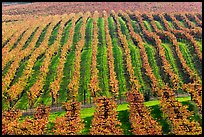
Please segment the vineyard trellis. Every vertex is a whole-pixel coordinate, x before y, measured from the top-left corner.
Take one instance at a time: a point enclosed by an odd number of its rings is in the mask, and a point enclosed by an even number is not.
[[[32,17],[26,16],[3,16],[2,29],[2,99],[3,103],[2,120],[2,134],[36,134],[40,135],[45,134],[54,134],[61,135],[80,134],[84,128],[84,121],[80,118],[81,102],[83,105],[96,106],[94,114],[91,123],[90,134],[124,134],[116,109],[118,101],[125,100],[128,102],[129,110],[128,110],[132,133],[137,135],[156,134],[163,134],[162,127],[158,121],[151,114],[151,110],[144,105],[144,93],[148,91],[153,95],[158,97],[160,109],[164,115],[170,122],[171,128],[169,134],[180,135],[188,135],[201,134],[202,126],[196,121],[189,120],[193,114],[183,105],[176,99],[176,93],[179,92],[191,94],[192,100],[201,113],[202,109],[202,69],[202,49],[199,45],[202,40],[202,15],[198,13],[143,13],[128,11],[121,11],[116,12],[112,10],[109,15],[105,10],[102,13],[96,12],[75,13],[60,15]],[[62,117],[57,118],[54,123],[53,129],[49,132],[47,126],[49,122],[48,118],[51,111],[50,106],[43,105],[42,100],[53,107],[60,104],[65,108],[66,114]],[[35,108],[34,119],[26,118],[23,122],[19,122],[22,111],[18,110],[19,103],[30,109]],[[88,67],[80,66],[89,63],[90,66],[86,72],[90,72],[90,80],[86,81],[88,76],[85,76],[82,71]],[[89,53],[83,54],[86,49],[90,51],[89,61],[86,62],[82,56],[87,57]],[[72,64],[73,70],[66,70],[66,63]],[[48,79],[50,72],[55,72],[49,80]],[[101,60],[100,64],[105,65],[98,67],[98,60]],[[86,83],[82,89],[80,85]],[[40,59],[42,64],[37,64]],[[57,68],[51,71],[50,68]],[[103,70],[106,73],[100,74]],[[135,60],[140,58],[142,61]],[[86,48],[85,45],[90,42]],[[59,60],[53,63],[55,59]],[[89,40],[85,41],[88,36]],[[67,60],[70,55],[71,59]],[[64,100],[59,97],[63,96]],[[62,88],[66,90],[61,91]],[[37,66],[38,70],[34,67]]]

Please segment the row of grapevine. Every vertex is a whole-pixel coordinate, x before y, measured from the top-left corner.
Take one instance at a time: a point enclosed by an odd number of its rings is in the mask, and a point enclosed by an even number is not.
[[[109,74],[110,79],[109,84],[111,89],[110,90],[113,94],[115,99],[118,95],[118,89],[119,91],[118,85],[118,81],[116,76],[116,72],[114,70],[114,60],[112,48],[112,42],[111,37],[109,33],[108,24],[108,20],[107,13],[105,12],[103,12],[103,15],[105,23],[105,32],[107,47],[108,58]]]
[[[57,96],[59,95],[60,85],[63,75],[64,65],[66,61],[67,51],[69,51],[71,47],[74,33],[74,29],[75,29],[76,22],[81,16],[81,14],[76,14],[78,15],[73,14],[72,24],[69,34],[69,38],[67,44],[63,46],[59,62],[57,70],[57,74],[55,80],[51,83],[50,88],[50,90],[52,97],[53,102],[51,103],[54,104],[57,100]]]
[[[7,75],[3,77],[2,83],[3,87],[2,85],[2,91],[4,92],[6,91],[7,93],[8,88],[12,88],[10,86],[10,84],[12,80],[15,76],[15,73],[18,68],[20,64],[19,64],[21,60],[22,60],[27,56],[30,54],[31,54],[31,52],[35,46],[36,41],[37,42],[39,35],[44,27],[45,27],[46,24],[41,24],[43,25],[39,27],[38,31],[37,31],[35,36],[30,44],[27,49],[28,50],[22,51],[17,52],[20,53],[17,55],[19,55],[12,63],[11,67],[10,68],[6,74]]]
[[[32,29],[32,27],[36,27],[37,24],[39,24],[39,20],[41,19],[37,20],[34,18],[30,18],[28,17],[24,19],[27,20],[23,23],[19,23],[12,25],[14,26],[10,28],[9,26],[8,32],[5,32],[9,34],[12,33],[11,28],[13,29],[14,27],[16,30],[16,32],[9,41],[10,42],[6,43],[2,49],[2,54],[3,56],[10,52],[14,46],[16,46],[23,36],[28,37],[28,35],[25,35],[25,32],[29,34],[27,31],[28,30],[30,30],[30,26]],[[41,17],[44,18],[46,17]],[[25,40],[27,40],[26,38]],[[4,66],[3,67],[4,69]]]
[[[73,99],[68,102],[67,102],[62,106],[65,108],[66,114],[62,117],[57,117],[55,123],[55,125],[52,130],[55,135],[79,135],[81,131],[84,127],[83,121],[80,118],[80,103],[78,102],[74,99]]]
[[[157,88],[157,90],[155,90],[159,97],[160,101],[160,105],[162,109],[162,110],[167,116],[171,122],[173,126],[172,133],[175,134],[192,134],[193,127],[193,126],[197,127],[198,130],[195,132],[193,131],[196,134],[200,134],[200,129],[199,124],[193,121],[194,122],[191,122],[187,119],[191,114],[187,111],[185,107],[184,107],[177,101],[176,100],[174,95],[175,93],[166,85],[161,88]],[[187,125],[192,128],[190,129],[192,130],[186,130],[185,124],[187,123],[182,122],[182,119],[183,121],[185,117],[185,122],[187,121],[188,123]],[[133,32],[133,35],[132,35],[135,40],[139,42],[138,40],[139,35],[138,35]],[[147,53],[142,53],[142,48],[144,51],[144,47],[142,45],[138,44],[139,45],[140,45],[141,50],[141,54],[145,55]],[[179,123],[182,128],[174,125],[177,124],[176,121],[180,121],[180,123]],[[151,68],[148,64],[149,64],[148,61],[146,61],[147,65],[150,69],[147,70],[152,70],[151,69]],[[172,112],[170,110],[169,112],[169,108],[173,109]],[[175,115],[173,117],[171,114],[172,113]],[[144,63],[145,62],[145,58],[143,58]],[[144,66],[146,70],[148,68]],[[129,25],[130,29],[132,26]],[[156,78],[155,80],[157,81]],[[155,84],[157,85],[156,82]],[[131,30],[133,30],[132,28]],[[169,113],[170,111],[171,113]],[[153,83],[153,80],[152,81]],[[175,108],[177,109],[174,109]]]
[[[94,115],[92,121],[90,132],[91,135],[119,135],[123,134],[123,132],[121,128],[120,129],[121,124],[118,119],[117,112],[116,108],[117,108],[116,102],[112,98],[102,97],[104,96],[95,98],[96,110],[94,113]]]
[[[197,104],[200,109],[202,104],[201,101],[202,103],[201,99],[202,97],[201,93],[201,89],[198,93],[197,91],[198,90],[194,88],[192,91],[192,87],[195,87],[196,82],[199,86],[200,84],[200,80],[198,76],[190,69],[186,63],[180,50],[178,44],[176,37],[175,38],[174,34],[170,33],[171,32],[165,31],[166,35],[165,36],[169,38],[169,39],[172,43],[176,50],[176,52],[181,62],[182,66],[188,75],[189,75],[193,82],[190,83],[183,86],[185,88],[183,89],[187,91],[191,94],[192,94],[193,99]],[[166,20],[163,18],[161,18],[164,23],[167,26]],[[191,85],[193,84],[194,86]]]
[[[191,14],[187,13],[185,14],[188,19],[192,21],[195,21],[197,26],[202,28],[202,18],[201,20],[196,16],[194,15],[196,14]]]
[[[41,105],[36,108],[35,113],[33,119],[31,119],[27,117],[25,119],[23,122],[19,122],[20,116],[23,114],[18,110],[10,110],[3,113],[2,118],[2,127],[3,125],[2,132],[3,130],[2,134],[5,135],[42,135],[46,133],[47,129],[46,124],[47,126],[48,121],[48,117],[50,112],[50,108],[42,105]]]
[[[158,124],[152,117],[150,114],[150,112],[146,106],[145,108],[144,102],[144,98],[143,96],[139,91],[140,86],[138,81],[135,76],[134,73],[131,61],[130,52],[126,38],[121,32],[117,14],[116,14],[113,12],[111,12],[116,22],[118,33],[119,37],[124,49],[127,62],[127,69],[130,76],[130,80],[132,84],[132,86],[131,91],[127,93],[127,99],[129,103],[130,107],[130,114],[129,118],[131,123],[133,123],[131,125],[133,129],[133,133],[137,135],[154,134],[161,134],[161,128]],[[124,13],[120,11],[120,15]]]
[[[118,76],[118,64],[115,54],[114,47],[117,46],[122,51],[121,56],[124,60],[125,69],[127,74],[123,74],[128,81],[122,86],[126,86],[129,91],[125,90],[126,94],[126,99],[129,104],[129,119],[133,134],[139,135],[154,134],[152,135],[162,134],[162,128],[158,122],[152,117],[149,109],[144,104],[144,97],[141,92],[141,86],[138,80],[137,74],[134,70],[135,68],[131,52],[136,51],[132,50],[131,46],[137,47],[142,60],[141,64],[143,68],[138,68],[139,70],[144,68],[145,73],[142,77],[147,76],[150,80],[150,88],[153,94],[157,95],[160,102],[160,108],[167,119],[170,122],[171,130],[169,134],[181,135],[194,134],[201,134],[202,126],[197,122],[189,118],[194,115],[186,107],[176,100],[175,92],[181,89],[191,94],[192,99],[202,111],[202,80],[196,72],[196,70],[190,67],[194,63],[185,60],[191,58],[190,54],[185,55],[179,43],[180,39],[185,40],[191,44],[195,51],[200,63],[202,62],[202,54],[197,42],[202,38],[202,21],[200,24],[200,14],[170,14],[141,14],[137,12],[128,12],[119,11],[118,14],[112,10],[109,18],[105,11],[103,12],[105,39],[104,41],[107,47],[108,67],[108,80],[107,85],[110,86],[109,92],[112,93],[111,98],[107,93],[106,97],[102,96],[100,92],[105,92],[99,86],[100,77],[97,62],[97,55],[99,51],[96,47],[100,44],[98,36],[100,32],[97,25],[99,18],[99,14],[96,10],[93,15],[93,42],[91,47],[92,51],[91,62],[91,78],[88,85],[91,92],[91,96],[96,106],[96,110],[93,117],[90,134],[95,135],[102,134],[106,135],[113,134],[123,134],[122,126],[118,118],[116,108],[117,108],[116,101],[119,93],[121,97],[120,85],[119,82],[122,78]],[[34,119],[27,118],[23,122],[19,122],[20,116],[20,112],[11,110],[3,114],[2,121],[2,130],[3,134],[36,134],[41,135],[45,134],[68,135],[80,134],[84,127],[83,121],[80,118],[80,104],[77,100],[80,91],[82,74],[81,69],[83,65],[81,65],[83,52],[86,48],[86,25],[91,15],[90,11],[84,14],[80,12],[79,14],[73,14],[49,17],[38,17],[40,19],[32,24],[32,20],[25,26],[16,27],[16,31],[22,28],[22,32],[16,32],[2,49],[4,52],[3,71],[11,61],[11,66],[3,77],[2,86],[3,101],[8,104],[9,109],[11,109],[24,93],[27,98],[29,107],[33,107],[36,102],[40,101],[42,95],[49,93],[52,98],[52,104],[58,103],[59,93],[63,79],[66,75],[65,66],[70,50],[73,54],[73,70],[69,84],[64,84],[69,91],[61,91],[68,93],[68,102],[64,104],[66,113],[63,117],[57,118],[51,132],[47,130],[49,113],[50,109],[40,106],[34,116]],[[162,45],[163,41],[168,41],[169,45],[174,45],[171,50],[177,54],[178,60],[181,65],[180,71],[188,76],[188,82],[183,82],[170,63],[165,52],[165,47]],[[154,53],[150,54],[145,42],[150,41],[156,50],[158,56],[161,61],[161,73],[154,74],[154,67],[151,63],[150,57],[154,57]],[[52,65],[52,60],[56,54],[60,55],[59,61],[56,65],[57,71],[53,82],[46,81],[50,70],[49,66]],[[77,42],[76,48],[70,49],[74,42],[74,31],[77,23],[82,16],[82,26],[80,30],[81,39]],[[43,59],[39,74],[34,82],[30,85],[29,80],[33,76],[34,66],[38,59],[43,57]],[[62,43],[63,32],[68,22],[71,22],[68,43]],[[43,41],[40,46],[36,47],[44,28],[50,26]],[[19,78],[17,73],[24,60],[27,65]],[[112,35],[114,26],[116,26],[116,38],[118,35],[118,40],[115,45]],[[124,34],[124,27],[120,24],[123,20],[127,27],[125,30],[131,36]],[[58,26],[57,37],[53,40],[54,36],[51,36]],[[180,26],[180,20],[184,20],[185,27]],[[137,23],[133,28],[132,19],[136,19]],[[162,75],[162,82],[157,78],[157,74]],[[176,29],[171,28],[168,22],[173,23]],[[48,83],[48,91],[44,91],[45,84]],[[4,40],[4,43],[9,38],[8,34]],[[197,27],[192,23],[194,20],[198,26]],[[130,38],[132,41],[132,46],[129,42]],[[161,23],[160,30],[157,26]],[[84,89],[84,97],[86,91]],[[139,29],[135,28],[137,25]]]
[[[165,54],[163,47],[161,45],[161,41],[159,37],[159,36],[154,33],[148,32],[143,25],[141,21],[143,19],[139,19],[142,16],[138,16],[138,24],[140,24],[141,27],[142,25],[142,30],[144,35],[149,39],[153,41],[153,42],[156,46],[160,57],[161,59],[164,70],[164,71],[167,75],[167,77],[170,77],[170,80],[173,85],[173,87],[175,90],[179,89],[179,79],[177,75],[173,73],[173,71],[170,66],[170,65],[167,60]]]
[[[11,38],[12,37],[14,33],[19,31],[23,29],[25,27],[27,26],[25,25],[31,25],[33,24],[29,24],[30,20],[33,20],[33,22],[36,21],[30,18],[28,19],[27,17],[26,20],[23,24],[22,21],[18,22],[20,21],[16,22],[2,22],[2,35],[5,37],[2,37],[2,49],[6,44],[7,42],[8,44],[9,38]],[[12,16],[8,16],[10,17],[5,17],[7,20],[14,20]],[[2,17],[4,18],[4,16]]]
[[[21,39],[15,47],[13,46],[14,48],[10,50],[11,51],[2,55],[2,59],[3,58],[5,59],[1,62],[4,64],[4,67],[6,63],[7,64],[11,59],[12,61],[15,56],[16,58],[17,53],[19,53],[24,45],[26,44],[27,40],[31,37],[32,33],[34,33],[37,28],[38,30],[38,26],[40,23],[40,21],[36,23],[36,25],[31,26],[25,33]]]
[[[99,72],[97,68],[97,54],[98,38],[98,29],[97,22],[99,15],[100,14],[96,11],[95,10],[93,17],[93,23],[94,27],[93,25],[94,28],[93,33],[93,37],[92,52],[92,58],[91,71],[92,73],[90,82],[89,87],[89,88],[91,92],[91,96],[95,97],[96,96],[98,91],[100,90],[98,76],[98,72]]]
[[[27,65],[24,71],[23,72],[22,77],[19,78],[18,82],[17,82],[12,86],[10,88],[8,92],[6,93],[9,94],[9,98],[8,96],[7,101],[11,102],[13,100],[17,98],[23,90],[27,84],[27,82],[32,73],[32,69],[34,65],[37,60],[38,57],[45,52],[48,47],[48,41],[51,34],[52,30],[58,21],[59,17],[54,17],[56,18],[50,18],[54,20],[53,21],[50,26],[47,32],[44,41],[40,44],[43,46],[40,46],[34,50],[32,54],[27,62]],[[6,85],[2,85],[2,89],[5,86],[6,89]],[[34,44],[36,43],[31,43]]]
[[[77,43],[76,47],[75,56],[75,61],[74,68],[75,68],[70,82],[68,86],[69,92],[70,99],[72,97],[76,97],[78,94],[79,85],[80,73],[80,69],[81,55],[82,49],[84,45],[85,41],[85,32],[86,22],[90,15],[90,12],[86,12],[84,16],[83,14],[83,20],[81,30],[81,40]]]
[[[9,87],[10,84],[15,75],[16,70],[19,68],[20,62],[23,59],[30,53],[31,53],[31,52],[34,47],[35,46],[29,46],[29,49],[26,49],[26,51],[20,51],[21,49],[25,44],[28,38],[29,34],[26,33],[24,34],[28,36],[23,37],[23,39],[19,42],[17,47],[10,52],[1,58],[5,58],[4,59],[2,62],[2,63],[6,63],[3,61],[7,61],[8,64],[9,60],[11,60],[18,54],[19,56],[15,58],[15,59],[12,63],[11,67],[10,68],[6,74],[3,78],[3,84],[7,85]],[[42,27],[39,28],[37,32],[36,38],[40,37],[39,36],[39,34],[42,30],[43,25]],[[31,33],[32,33],[32,31],[36,28],[32,28],[26,32]],[[38,40],[36,39],[35,39],[36,41],[31,41],[35,43]],[[40,21],[37,23],[41,23]],[[5,90],[7,89],[2,89]]]
[[[40,73],[38,79],[37,77],[37,81],[34,84],[29,90],[28,95],[30,106],[33,106],[34,102],[40,95],[40,93],[45,92],[42,89],[44,85],[46,76],[47,76],[49,70],[48,67],[49,67],[52,56],[57,52],[58,52],[58,50],[60,46],[60,40],[63,32],[64,26],[65,28],[64,24],[70,19],[69,15],[68,17],[66,16],[62,16],[61,22],[60,23],[60,27],[58,31],[58,34],[54,43],[52,44],[54,45],[50,45],[50,46],[45,52],[45,58],[43,62],[43,64],[40,69]]]

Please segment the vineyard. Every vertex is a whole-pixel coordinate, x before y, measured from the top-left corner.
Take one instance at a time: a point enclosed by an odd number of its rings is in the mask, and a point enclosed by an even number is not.
[[[34,15],[2,15],[2,134],[23,135],[41,135],[45,134],[64,135],[68,135],[83,134],[84,129],[88,129],[85,134],[98,135],[122,135],[127,134],[122,122],[119,119],[119,113],[117,110],[117,102],[125,102],[128,104],[127,115],[129,130],[130,134],[139,135],[162,135],[166,134],[173,135],[195,135],[202,134],[202,122],[193,118],[194,112],[189,110],[187,106],[177,100],[177,95],[184,94],[191,98],[191,102],[201,115],[202,110],[202,14],[197,12],[152,13],[148,12],[126,11],[118,10],[117,12],[112,9],[110,13],[105,11],[83,12],[58,15],[50,15],[46,16]],[[81,105],[94,105],[94,111],[93,116],[88,124],[80,117]],[[61,106],[64,110],[64,114],[61,117],[57,117],[51,125],[49,119],[51,107]],[[160,118],[156,118],[151,108],[144,104],[152,98],[156,98],[159,102],[157,111],[162,113]],[[33,116],[22,119],[22,110],[29,110],[34,110]],[[169,131],[166,133],[164,124],[162,124],[160,119],[165,119],[169,126]]]

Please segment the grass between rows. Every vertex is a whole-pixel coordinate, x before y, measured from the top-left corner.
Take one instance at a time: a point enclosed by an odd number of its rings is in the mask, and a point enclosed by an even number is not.
[[[143,36],[142,32],[141,27],[137,28],[136,26],[137,22],[136,21],[132,21],[132,25],[134,29],[134,31],[140,35],[143,40],[145,49],[146,51],[146,53],[148,57],[148,61],[152,69],[153,73],[157,79],[159,83],[158,83],[161,87],[164,84],[160,74],[161,74],[159,67],[157,64],[157,61],[155,57],[156,53],[156,50],[152,44]],[[146,80],[148,84],[148,79],[146,79]]]
[[[30,37],[28,39],[25,44],[22,48],[23,51],[26,47],[27,49],[27,47],[33,38],[36,32],[39,28],[38,26],[32,33]]]
[[[108,67],[107,50],[105,36],[104,23],[104,19],[100,17],[99,16],[97,24],[98,26],[98,40],[99,44],[98,42],[97,57],[97,68],[99,71],[98,76],[99,82],[99,86],[102,91],[101,95],[107,95],[105,96],[109,95],[109,79],[108,74],[109,72]]]
[[[197,41],[197,43],[201,52],[202,52],[202,41]]]
[[[152,32],[153,30],[152,26],[150,25],[149,21],[145,21],[147,20],[143,21],[144,25],[149,32]]]
[[[154,74],[158,81],[160,86],[164,85],[163,84],[163,82],[161,76],[159,72],[159,67],[157,65],[156,60],[154,56],[156,51],[155,50],[153,47],[146,43],[144,45],[148,58],[148,60]]]
[[[196,54],[194,50],[192,45],[189,44],[186,40],[178,38],[179,39],[177,39],[180,44],[183,43],[184,44],[185,42],[186,46],[184,47],[187,52],[192,54],[189,55],[197,56],[196,55]],[[169,25],[170,28],[175,29],[175,25],[174,27],[175,24],[171,21],[167,21]],[[180,21],[178,20],[179,23],[182,27],[187,28],[186,22],[185,24],[183,21]],[[197,43],[202,53],[202,42],[201,41],[197,41]],[[194,24],[194,26],[196,26],[196,22],[193,20],[188,20]],[[194,63],[196,59],[197,61],[198,58],[195,59],[195,57],[194,57],[194,61],[193,61]]]
[[[116,25],[115,27],[113,17],[109,17],[108,20],[109,27],[109,31],[112,41],[113,50],[114,62],[114,69],[116,73],[117,78],[119,83],[119,97],[122,97],[123,95],[127,90],[127,86],[126,82],[128,82],[128,80],[125,76],[125,71],[124,60],[121,47],[119,45],[118,40],[117,36],[118,37],[116,33]]]
[[[85,40],[85,44],[83,48],[83,50],[81,54],[81,58],[80,79],[80,85],[78,93],[78,101],[86,103],[91,100],[91,95],[89,90],[88,87],[90,81],[91,75],[91,62],[92,50],[91,46],[93,37],[93,19],[89,18],[86,25]]]
[[[198,66],[195,67],[194,63],[196,62],[193,62],[192,58],[192,54],[191,56],[189,49],[187,48],[185,43],[180,42],[178,43],[181,53],[182,51],[183,58],[185,59],[186,63],[190,68],[192,70],[199,75],[200,75],[201,71],[199,74],[198,69],[195,68],[201,68]]]
[[[179,80],[180,84],[183,84],[183,78],[181,72],[180,70],[179,72],[179,69],[176,63],[176,59],[174,57],[172,50],[171,51],[170,47],[173,46],[168,43],[162,43],[161,45],[164,49],[166,58],[172,69],[174,73],[178,76],[179,76],[180,82]]]
[[[60,23],[58,23],[52,32],[52,33],[49,40],[48,45],[49,46],[51,46],[54,42],[56,38],[58,33],[57,33],[60,26]],[[41,96],[37,98],[35,104],[34,102],[34,107],[38,106],[40,104],[38,103],[42,103],[41,97],[47,95],[45,94],[49,91],[46,89],[44,89],[44,91],[42,95],[39,95]],[[48,98],[44,98],[43,102],[44,102],[45,104],[50,103],[52,102],[49,100],[46,99]],[[49,84],[49,80],[46,79],[46,83],[45,81],[46,87],[48,82]],[[38,77],[39,77],[39,73],[38,76],[36,77],[35,78],[35,83]],[[53,61],[51,58],[51,67],[53,62]],[[32,86],[34,83],[31,85],[29,85],[29,88],[32,87]],[[49,75],[48,73],[48,77],[51,76],[53,75]],[[40,68],[41,66],[39,67],[39,71],[40,73]],[[44,65],[43,64],[43,62],[45,61],[43,61],[41,65]],[[50,66],[49,64],[49,68],[50,70]],[[29,90],[24,90],[26,91],[30,90],[28,89]],[[45,57],[44,54],[43,56]],[[53,69],[54,71],[54,68]],[[40,99],[40,102],[39,101]]]
[[[64,72],[62,80],[60,84],[59,97],[58,101],[60,102],[58,103],[65,102],[67,100],[68,94],[68,85],[72,77],[72,74],[74,69],[74,65],[75,51],[77,42],[80,40],[81,36],[80,29],[82,25],[82,18],[81,18],[77,21],[76,26],[74,32],[73,40],[71,48],[68,54],[67,53],[66,63],[64,65]]]
[[[63,31],[60,42],[60,46],[57,53],[52,58],[50,62],[49,69],[45,82],[44,86],[43,87],[44,92],[43,93],[37,100],[34,107],[36,107],[43,102],[46,105],[51,105],[52,101],[52,97],[50,93],[50,83],[53,82],[57,74],[57,68],[59,61],[61,53],[62,48],[64,44],[63,45],[63,41],[65,43],[66,41],[64,40],[69,38],[67,38],[69,35],[69,30],[71,26],[71,22],[67,23]],[[53,31],[57,31],[56,29]],[[63,24],[62,24],[60,25],[65,25]]]
[[[160,22],[155,20],[155,23],[158,29],[160,30],[164,30],[164,29]]]
[[[36,82],[36,78],[37,78],[40,71],[40,68],[43,62],[44,58],[44,54],[41,54],[41,55],[36,58],[38,58],[34,65],[32,69],[33,71],[32,76],[28,79],[28,83],[23,92],[22,96],[17,102],[14,107],[17,108],[21,109],[25,109],[28,108],[28,101],[27,94],[26,90],[27,92],[31,86]],[[49,26],[50,26],[50,22],[42,31],[35,45],[35,48],[34,49],[38,48],[41,44],[44,39],[44,38]]]
[[[25,92],[23,95],[18,101],[14,107],[17,108],[21,109],[25,109],[29,108],[28,101],[27,92],[25,91],[28,91],[31,86],[35,83],[40,72],[40,67],[41,67],[43,62],[45,58],[45,56],[42,56],[42,57],[38,59],[36,63],[34,64],[33,69],[33,73],[31,77],[29,78],[27,83],[28,83],[24,90]]]
[[[132,40],[127,27],[125,23],[121,17],[119,17],[119,20],[121,28],[122,33],[126,36],[128,43],[130,51],[131,59],[134,71],[134,73],[138,80],[141,86],[140,90],[146,90],[148,85],[145,82],[142,76],[142,70],[141,72],[142,66],[142,61],[140,55],[139,47],[134,44]]]

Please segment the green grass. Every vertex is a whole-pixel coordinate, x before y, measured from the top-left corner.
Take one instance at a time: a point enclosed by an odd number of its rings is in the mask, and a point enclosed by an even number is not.
[[[152,28],[149,22],[147,21],[143,21],[144,23],[144,25],[148,31],[152,32],[153,29]]]
[[[175,28],[172,22],[171,21],[167,21],[168,24],[170,28],[175,29]]]
[[[178,19],[179,24],[183,27],[186,28],[186,27],[183,21],[179,21]]]
[[[58,33],[58,29],[60,28],[60,23],[58,23],[54,28],[49,39],[48,46],[51,46],[54,42],[56,38]]]
[[[100,17],[99,16],[97,24],[98,26],[98,41],[99,39],[98,47],[97,52],[98,50],[97,57],[97,68],[99,71],[98,76],[99,82],[99,86],[102,92],[101,94],[104,95],[109,95],[109,79],[108,74],[109,72],[108,67],[107,52],[105,36],[104,25],[104,19]]]
[[[40,71],[40,66],[41,68],[44,58],[45,58],[44,53],[40,55],[39,55],[37,60],[34,65],[32,69],[33,71],[32,75],[29,78],[27,83],[28,83],[25,88],[23,92],[22,96],[17,102],[14,107],[20,109],[25,109],[29,108],[28,103],[27,91],[29,91],[29,89],[36,81]],[[46,33],[50,24],[50,22],[43,30],[41,33],[40,37],[39,37],[37,42],[36,43],[35,48],[38,48],[41,44],[44,39]]]
[[[70,22],[69,20],[66,25],[62,34],[62,39],[61,37],[60,43],[61,45],[65,45],[67,43],[69,36],[69,31],[72,24],[71,20]]]
[[[126,36],[128,43],[130,51],[131,59],[134,71],[134,73],[139,82],[141,86],[142,91],[143,90],[146,90],[147,86],[143,79],[141,70],[142,66],[142,60],[141,60],[139,48],[134,44],[132,40],[127,27],[125,23],[122,19],[123,18],[119,17],[119,20],[121,28],[122,33]]]
[[[90,90],[89,92],[88,86],[90,82],[91,74],[91,65],[92,57],[91,59],[92,53],[92,49],[91,49],[93,33],[93,19],[89,18],[86,25],[85,40],[85,44],[83,48],[83,50],[81,54],[81,59],[80,80],[80,85],[78,93],[78,101],[86,103],[90,101],[91,97]]]
[[[69,30],[71,26],[71,22],[69,22],[65,27],[63,31],[64,36],[63,34],[60,41],[60,46],[58,50],[57,54],[52,57],[51,62],[48,68],[49,68],[49,70],[47,76],[45,80],[45,83],[43,87],[44,92],[43,93],[37,100],[34,105],[34,107],[38,106],[38,103],[39,105],[42,101],[45,105],[51,105],[52,101],[52,96],[50,94],[50,83],[54,81],[57,74],[57,68],[59,61],[62,48],[65,39],[68,39],[69,31]]]
[[[156,21],[155,19],[155,23],[158,29],[160,30],[164,30],[162,26],[159,21]]]
[[[199,47],[201,52],[202,52],[202,41],[197,41],[197,43]]]
[[[137,26],[136,28],[136,23],[138,22],[131,20],[131,23],[135,33],[139,34],[141,32]]]
[[[154,56],[156,52],[154,48],[148,44],[146,42],[144,45],[148,58],[148,60],[153,72],[159,83],[157,83],[161,86],[164,84],[161,77],[159,70],[159,66],[158,68],[156,60]]]
[[[68,90],[67,88],[70,81],[72,77],[72,75],[74,68],[75,51],[76,45],[79,40],[80,40],[81,36],[80,30],[82,23],[82,19],[78,19],[80,20],[76,23],[76,26],[74,32],[73,41],[70,51],[67,55],[66,62],[64,66],[64,71],[63,69],[64,73],[63,76],[65,77],[63,77],[60,85],[59,96],[59,100],[58,100],[61,104],[61,102],[65,102],[67,100],[68,94]]]
[[[198,66],[194,66],[192,59],[192,58],[187,47],[186,48],[186,44],[179,42],[178,44],[181,52],[185,61],[186,61],[186,63],[190,68],[190,69],[198,74],[198,73],[195,68],[195,67],[199,67]]]
[[[134,29],[134,32],[140,35],[144,43],[146,40],[143,36],[143,34],[141,30],[142,29],[140,25],[139,25],[137,21],[131,20],[133,29]],[[137,24],[137,25],[136,26],[136,24]]]
[[[174,73],[180,77],[181,80],[182,76],[182,75],[179,71],[179,69],[177,65],[176,64],[176,59],[175,61],[174,56],[172,50],[170,48],[171,45],[168,43],[163,43],[161,44],[164,49],[166,58],[169,63],[170,64],[172,69]],[[183,82],[181,81],[180,81],[181,83]]]
[[[22,60],[20,61],[19,66],[16,70],[16,72],[13,79],[10,84],[11,86],[15,84],[22,75],[23,73],[23,71],[27,64],[27,60],[30,58],[28,56],[26,57]]]
[[[28,83],[25,88],[24,91],[25,91],[29,91],[30,87],[35,83],[40,72],[40,68],[42,65],[43,61],[45,57],[46,56],[43,56],[37,60],[32,69],[33,70],[33,74],[29,78],[27,83]],[[25,92],[23,95],[18,101],[15,105],[14,107],[20,109],[25,109],[29,108],[27,93],[28,92]]]
[[[194,66],[194,67],[199,75],[202,75],[202,63],[199,58],[196,52],[195,53],[195,49],[194,46],[187,41],[185,41],[181,43],[185,44],[185,48],[186,48],[189,55],[191,59]]]
[[[119,45],[117,36],[116,31],[116,26],[114,25],[114,21],[112,17],[109,17],[108,19],[110,35],[111,35],[113,48],[114,63],[114,67],[118,81],[119,81],[119,97],[123,96],[123,95],[127,90],[126,80],[127,81],[128,81],[125,76],[125,70],[124,70],[125,68],[123,60],[123,56],[121,47]]]
[[[44,39],[44,38],[49,26],[50,26],[51,23],[49,23],[43,30],[40,35],[37,42],[36,43],[35,48],[38,48],[41,44]]]

